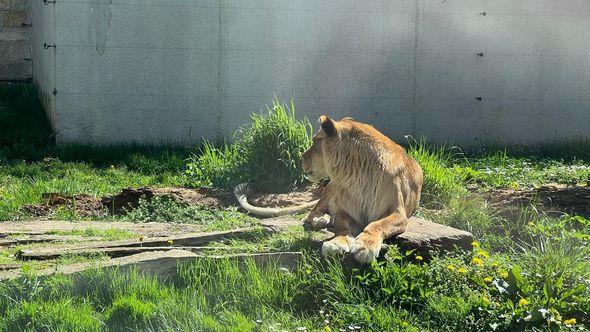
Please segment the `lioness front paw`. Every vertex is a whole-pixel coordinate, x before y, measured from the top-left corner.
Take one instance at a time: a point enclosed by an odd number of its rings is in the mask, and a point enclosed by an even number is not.
[[[330,215],[326,214],[325,214],[321,216],[310,216],[307,220],[307,222],[311,228],[311,229],[315,230],[319,230],[328,227],[331,221]]]
[[[350,236],[339,236],[323,243],[321,252],[323,257],[327,257],[343,255],[350,252],[350,246],[355,239]]]
[[[379,255],[383,241],[380,236],[371,235],[363,232],[357,237],[351,247],[350,251],[354,256],[354,257],[359,263],[366,264],[374,260],[376,260]]]

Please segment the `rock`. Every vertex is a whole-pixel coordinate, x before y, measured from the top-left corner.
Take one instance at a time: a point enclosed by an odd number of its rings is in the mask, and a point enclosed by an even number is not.
[[[405,232],[395,237],[386,240],[381,249],[380,257],[386,254],[390,245],[397,245],[403,252],[407,250],[414,250],[415,254],[423,256],[423,258],[429,258],[432,254],[452,251],[458,249],[463,249],[470,250],[473,239],[473,235],[469,232],[436,223],[416,217],[411,217],[408,223],[408,227]],[[334,233],[324,229],[326,236],[322,239],[313,243],[314,248],[321,248],[323,241],[327,240],[333,237]]]
[[[408,227],[405,232],[394,238],[385,242],[388,244],[396,244],[403,250],[415,250],[417,254],[427,257],[436,252],[452,251],[458,249],[470,250],[473,239],[473,235],[468,232],[415,217],[409,219]]]

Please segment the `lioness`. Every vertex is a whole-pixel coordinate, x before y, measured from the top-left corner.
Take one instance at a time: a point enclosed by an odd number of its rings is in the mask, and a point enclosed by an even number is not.
[[[415,160],[407,156],[404,149],[369,125],[357,122],[350,118],[334,121],[326,116],[320,116],[321,129],[313,136],[313,144],[302,156],[303,168],[310,180],[315,181],[329,177],[330,181],[319,201],[288,208],[263,208],[250,205],[247,200],[247,183],[238,185],[234,190],[235,196],[242,207],[253,214],[264,217],[269,217],[300,213],[314,206],[306,220],[307,225],[315,229],[323,228],[332,222],[336,236],[323,244],[322,254],[326,256],[351,252],[358,261],[364,263],[370,262],[378,256],[383,240],[404,232],[407,224],[407,220],[415,211],[418,206],[423,179],[422,169]]]
[[[322,254],[326,256],[351,252],[358,262],[367,263],[377,258],[383,241],[405,231],[408,218],[415,212],[419,202],[423,179],[422,169],[416,161],[407,155],[404,149],[371,126],[346,118],[336,122],[325,115],[320,117],[321,129],[313,136],[313,145],[302,155],[302,165],[310,180],[315,181],[329,176],[330,181],[324,195],[310,213],[307,222],[313,226],[326,214],[331,214],[336,237],[323,243]]]

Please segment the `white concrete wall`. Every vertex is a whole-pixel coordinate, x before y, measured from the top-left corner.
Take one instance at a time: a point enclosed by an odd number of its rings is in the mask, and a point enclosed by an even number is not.
[[[41,1],[31,1],[33,26],[32,27],[31,40],[33,72],[33,79],[39,93],[40,100],[46,111],[50,122],[58,133],[62,130],[59,124],[55,123],[55,98],[53,91],[56,85],[55,80],[55,69],[56,57],[55,48],[44,48],[44,44],[54,44],[55,29],[54,16],[54,5],[50,4],[46,5]],[[60,112],[70,112],[73,110],[60,110]]]
[[[589,137],[590,119],[590,1],[532,0],[162,0],[60,0],[54,7],[55,66],[43,65],[50,72],[36,80],[44,84],[51,80],[58,93],[55,97],[55,126],[58,143],[79,142],[105,144],[132,141],[154,143],[191,143],[206,138],[230,137],[236,128],[248,121],[249,114],[263,109],[276,94],[286,100],[293,95],[300,115],[315,120],[323,112],[337,117],[350,116],[370,123],[397,140],[404,135],[427,136],[430,140],[472,145],[481,142],[529,143]]]

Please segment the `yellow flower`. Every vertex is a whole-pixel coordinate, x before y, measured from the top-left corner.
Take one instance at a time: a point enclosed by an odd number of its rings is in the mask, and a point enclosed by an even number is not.
[[[453,264],[449,264],[447,267],[448,270],[453,271],[455,270],[455,266]]]
[[[491,266],[495,268],[498,267],[498,263],[494,261],[494,262],[491,263]]]
[[[423,257],[419,255],[416,255],[415,258],[417,261],[422,261],[423,259]]]
[[[528,224],[529,227],[534,227],[535,225],[534,221],[529,221]]]
[[[463,273],[463,274],[467,273],[467,269],[465,267],[461,267],[457,270],[459,273]]]
[[[484,302],[486,304],[490,304],[491,302],[489,298],[485,296],[482,297],[482,302]]]
[[[479,266],[483,266],[484,264],[483,260],[477,257],[475,257],[472,259],[472,263],[475,264]]]
[[[499,270],[499,274],[503,279],[504,277],[504,279],[508,277],[508,272],[503,270],[501,270],[500,272]]]
[[[173,240],[169,240],[166,242],[170,245],[174,244],[173,243]]]
[[[483,281],[489,283],[493,281],[493,278],[489,276],[487,277],[486,277],[482,280],[485,280]]]
[[[485,259],[489,258],[490,257],[489,253],[485,251],[480,249],[480,250],[477,251],[476,255]]]
[[[566,320],[565,320],[562,322],[566,325],[573,325],[577,323],[576,318],[571,318]]]
[[[529,303],[529,301],[524,298],[521,298],[519,301],[519,306],[523,307],[528,305]]]
[[[476,240],[474,240],[471,244],[472,246],[476,248],[479,247],[480,247],[480,243]]]

